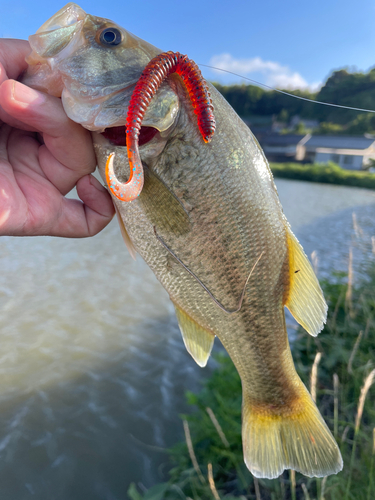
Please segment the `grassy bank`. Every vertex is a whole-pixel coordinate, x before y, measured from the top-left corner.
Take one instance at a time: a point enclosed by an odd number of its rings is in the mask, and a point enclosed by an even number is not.
[[[345,170],[333,163],[329,163],[324,165],[320,164],[277,163],[270,163],[271,169],[275,177],[324,183],[343,185],[366,188],[371,189],[375,189],[375,173],[371,173],[364,171],[357,171]]]
[[[375,385],[371,387],[375,374],[374,316],[375,312],[375,265],[367,271],[367,279],[357,286],[353,286],[344,275],[333,274],[332,280],[322,283],[329,308],[327,325],[317,338],[313,338],[301,329],[297,331],[297,336],[293,346],[293,355],[297,370],[307,387],[315,390],[318,406],[340,447],[344,461],[344,470],[338,474],[321,479],[310,478],[288,471],[276,480],[255,480],[243,464],[241,438],[241,387],[238,375],[230,359],[223,355],[218,358],[218,367],[198,394],[188,393],[187,398],[192,407],[192,414],[183,417],[186,441],[179,443],[169,453],[170,467],[170,480],[141,494],[133,483],[127,495],[133,500],[175,500],[179,499],[210,500],[214,499],[311,500],[371,500],[375,498]],[[312,368],[315,363],[316,376],[311,378]]]

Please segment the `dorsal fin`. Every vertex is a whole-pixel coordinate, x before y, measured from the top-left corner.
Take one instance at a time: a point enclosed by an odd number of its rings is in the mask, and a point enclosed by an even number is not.
[[[310,335],[315,336],[323,329],[327,314],[327,306],[320,285],[309,261],[302,247],[288,226],[287,227],[287,237],[289,261],[290,287],[286,298],[285,303],[289,310],[296,320]]]
[[[209,357],[214,343],[215,335],[203,328],[184,311],[181,308],[174,304],[177,318],[183,339],[186,349],[200,367],[206,366]]]

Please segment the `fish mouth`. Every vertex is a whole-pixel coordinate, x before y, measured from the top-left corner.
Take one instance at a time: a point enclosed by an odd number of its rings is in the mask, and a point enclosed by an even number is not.
[[[69,2],[55,14],[49,19],[37,30],[36,34],[54,31],[61,28],[71,26],[75,24],[80,21],[84,21],[87,15],[87,13],[79,6],[73,2]]]
[[[99,85],[94,81],[90,81],[87,74],[80,71],[79,67],[71,68],[64,67],[63,61],[90,45],[90,39],[87,35],[87,31],[99,26],[112,25],[111,21],[89,15],[75,3],[68,3],[40,27],[34,35],[29,36],[29,41],[32,51],[26,60],[29,66],[22,80],[24,84],[58,97],[62,97],[64,87],[70,87],[71,94],[74,98],[78,97],[82,100],[89,99],[92,105],[100,104],[107,99],[128,90],[137,83],[137,78],[131,78],[120,83],[104,85]],[[74,85],[74,81],[79,82],[79,86]]]
[[[112,145],[119,146],[127,146],[126,137],[126,130],[125,126],[118,126],[116,127],[106,128],[101,135],[108,139]],[[147,126],[141,126],[138,142],[139,147],[143,146],[152,140],[159,131],[156,128]]]
[[[29,37],[29,41],[32,51],[26,60],[30,66],[22,78],[22,83],[33,88],[62,99],[64,108],[69,118],[82,125],[89,130],[101,132],[107,127],[114,127],[122,123],[123,117],[112,111],[114,102],[120,102],[126,119],[126,111],[134,86],[139,78],[132,78],[115,83],[104,85],[85,77],[79,67],[73,68],[64,66],[64,61],[72,57],[83,48],[87,48],[90,42],[87,32],[97,26],[113,22],[90,15],[75,3],[68,3],[40,27],[35,34]]]
[[[30,36],[29,40],[32,51],[26,60],[29,66],[22,79],[22,83],[42,92],[61,98],[65,112],[70,119],[91,131],[105,134],[114,145],[126,145],[126,140],[123,125],[126,121],[129,103],[135,86],[145,66],[161,51],[109,20],[87,14],[83,9],[74,3],[68,3],[40,27],[35,34]],[[143,122],[145,130],[141,134],[140,145],[149,142],[155,135],[154,128],[161,133],[170,128],[177,118],[179,110],[178,94],[165,82],[158,90],[156,98],[152,100],[145,114]],[[104,46],[99,36],[107,26],[114,27],[122,33],[122,41],[116,48]],[[114,131],[119,127],[121,132]]]
[[[67,48],[79,35],[88,16],[84,10],[74,3],[68,3],[54,15],[49,19],[38,29],[34,35],[29,36],[29,42],[32,49],[32,63],[34,63],[39,59],[40,64],[45,64],[47,59],[52,71],[57,62],[65,57]]]

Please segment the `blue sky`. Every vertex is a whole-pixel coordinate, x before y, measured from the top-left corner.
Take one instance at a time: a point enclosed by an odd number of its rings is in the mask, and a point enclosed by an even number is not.
[[[231,0],[201,1],[193,0],[181,2],[169,0],[164,1],[136,0],[111,1],[85,0],[78,3],[88,13],[111,19],[138,36],[164,50],[172,50],[187,54],[192,59],[201,64],[211,64],[231,70],[266,84],[282,88],[316,87],[327,79],[332,70],[345,67],[365,71],[375,65],[375,0],[307,1],[286,0],[282,2],[274,0],[249,1]],[[66,3],[56,0],[1,0],[0,37],[26,38]],[[240,82],[241,79],[201,68],[206,78],[224,83]]]

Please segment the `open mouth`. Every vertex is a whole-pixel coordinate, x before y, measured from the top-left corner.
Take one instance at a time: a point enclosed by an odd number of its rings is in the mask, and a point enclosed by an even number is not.
[[[118,146],[126,146],[126,137],[125,126],[114,127],[105,129],[102,135],[111,142],[111,144]],[[149,142],[157,134],[158,130],[152,127],[142,126],[140,130],[140,133],[138,141],[139,147]]]

